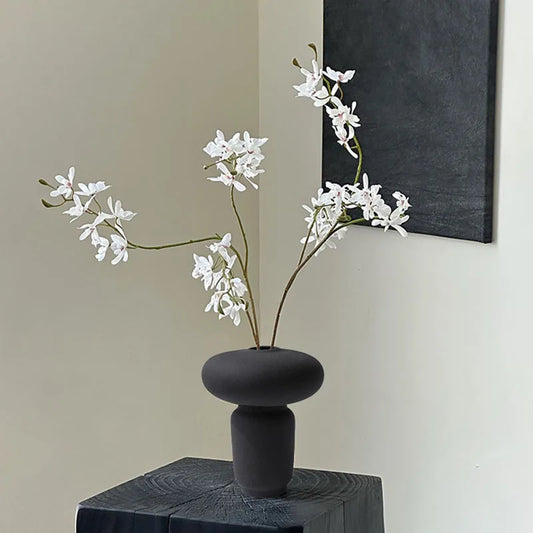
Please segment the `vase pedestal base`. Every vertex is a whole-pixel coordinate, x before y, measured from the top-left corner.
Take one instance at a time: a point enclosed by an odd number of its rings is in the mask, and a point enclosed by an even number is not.
[[[284,494],[293,474],[295,431],[295,420],[294,415],[288,407],[257,407],[239,406],[233,413],[231,417],[231,428],[233,459],[234,478],[246,494],[255,497],[275,497]]]

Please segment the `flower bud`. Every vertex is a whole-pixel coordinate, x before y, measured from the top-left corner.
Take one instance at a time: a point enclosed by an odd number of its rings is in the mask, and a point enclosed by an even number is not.
[[[313,50],[315,56],[315,60],[319,59],[318,58],[318,54],[316,45],[313,43],[309,43],[308,46],[309,47]]]
[[[49,208],[56,207],[55,205],[51,204],[45,200],[43,199],[41,199],[41,201],[42,205],[46,208]]]
[[[302,68],[297,59],[298,58],[293,58],[292,63],[295,66],[299,68]]]
[[[51,185],[45,180],[41,178],[37,181],[42,185],[51,187]]]

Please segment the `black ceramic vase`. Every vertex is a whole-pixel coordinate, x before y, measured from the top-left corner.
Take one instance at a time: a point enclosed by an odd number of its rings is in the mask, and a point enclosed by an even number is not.
[[[231,430],[234,474],[235,480],[248,495],[255,497],[275,497],[284,494],[293,474],[295,429],[294,414],[286,405],[306,399],[315,393],[322,386],[324,375],[323,368],[318,360],[304,352],[276,348],[247,349],[225,352],[211,357],[202,368],[202,381],[209,392],[221,399],[239,405],[231,417]]]

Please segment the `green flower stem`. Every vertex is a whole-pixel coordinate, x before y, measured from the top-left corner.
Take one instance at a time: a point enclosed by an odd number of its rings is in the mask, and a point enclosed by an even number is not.
[[[45,207],[56,208],[63,206],[66,203],[72,200],[70,200],[63,198],[63,200],[58,204],[52,204],[47,201],[42,199],[41,201]],[[45,204],[44,202],[46,202],[46,206]]]
[[[304,257],[309,241],[313,227],[315,224],[320,210],[319,210],[315,212],[312,224],[309,227],[302,249],[297,265],[297,266],[300,265]]]
[[[128,248],[134,249],[151,250],[159,250],[184,246],[188,245],[216,240],[220,238],[219,236],[212,236],[203,238],[185,241],[177,243],[153,246],[147,246],[136,244],[128,240]],[[115,227],[110,224],[106,220],[107,225],[115,230]]]
[[[260,345],[258,325],[255,303],[250,283],[247,274],[245,274],[244,263],[240,254],[237,249],[233,246],[231,246],[231,250],[235,253],[236,256],[244,276],[244,280],[250,296],[250,305],[251,307],[253,320],[251,319],[249,320],[252,333],[257,349],[260,349]],[[249,315],[249,311],[247,309],[247,315]]]
[[[253,322],[249,310],[246,310],[246,316],[253,335],[255,345],[258,351],[259,349],[260,351],[260,343],[259,338],[256,332],[255,333]]]
[[[363,160],[363,154],[361,146],[357,138],[354,133],[355,148],[358,150],[359,159],[356,177],[354,183],[355,186],[359,181],[361,175]]]
[[[96,194],[93,199],[94,199],[94,201],[100,210],[100,212],[102,212],[102,208],[101,205],[96,197]]]
[[[336,228],[334,232],[334,233],[345,227],[347,227],[351,225],[359,224],[364,222],[367,220],[364,218],[360,218],[358,219],[352,220],[348,222],[344,223]]]
[[[288,293],[299,273],[313,257],[317,250],[319,250],[336,232],[345,227],[366,221],[363,217],[344,224],[338,225],[331,229],[326,235],[313,249],[305,258],[304,260],[300,262],[290,278],[283,292],[282,296],[276,315],[270,346],[274,348],[282,310]]]
[[[322,77],[323,83],[325,83],[326,86],[330,97],[332,96],[332,88],[330,83],[328,79],[323,75]]]
[[[231,162],[231,158],[227,158],[225,159],[216,161],[207,165],[204,165],[204,170],[207,170],[212,167],[218,165],[216,164],[227,162]]]
[[[237,209],[234,197],[234,188],[233,184],[230,188],[230,194],[232,207],[238,223],[244,243],[245,251],[244,269],[244,273],[247,277],[248,266],[249,252],[249,248],[246,235],[242,221]]]
[[[230,192],[231,204],[238,223],[244,244],[245,252],[244,265],[237,251],[234,249],[239,261],[250,296],[250,301],[252,312],[254,328],[251,329],[254,334],[254,339],[259,350],[259,328],[256,310],[255,301],[252,290],[251,284],[249,281],[248,271],[249,253],[249,247],[246,234],[243,223],[236,205],[234,195],[234,188],[233,184],[230,188]]]
[[[161,245],[149,246],[140,245],[127,240],[128,245],[128,249],[156,250],[160,250],[185,246],[193,244],[217,240],[221,238],[219,234],[215,234],[214,236],[206,237],[199,239],[193,239],[186,241],[175,243]],[[108,220],[104,220],[103,223],[116,233],[118,228],[111,224]],[[86,213],[87,213],[97,217],[98,213],[91,209],[87,209]],[[122,230],[122,227],[117,223],[118,227]]]
[[[353,148],[357,149],[359,157],[357,172],[354,184],[358,184],[361,174],[362,170],[363,154],[361,146],[358,139],[354,133],[354,139],[355,145]],[[322,79],[327,88],[330,98],[332,95],[332,88],[330,82],[323,74]],[[338,86],[340,93],[340,100],[342,101],[344,97],[344,93],[339,83]],[[338,106],[334,103],[333,105],[338,108]]]

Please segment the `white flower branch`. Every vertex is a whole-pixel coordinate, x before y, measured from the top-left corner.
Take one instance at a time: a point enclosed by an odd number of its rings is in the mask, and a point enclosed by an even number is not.
[[[258,190],[257,180],[264,171],[260,167],[264,157],[261,149],[268,139],[251,137],[248,132],[236,133],[227,139],[222,131],[217,130],[215,138],[205,146],[204,150],[214,161],[204,167],[205,171],[215,167],[217,174],[206,179],[229,187],[229,201],[237,222],[244,251],[243,255],[232,241],[231,233],[220,234],[168,244],[146,246],[134,243],[126,235],[124,225],[136,216],[134,212],[123,208],[121,201],[108,197],[106,203],[100,201],[101,194],[110,187],[103,181],[80,183],[75,187],[75,168],[70,166],[66,176],[55,175],[55,187],[42,178],[38,182],[51,189],[50,196],[60,203],[52,203],[43,199],[42,204],[48,208],[57,208],[70,204],[63,213],[69,216],[71,222],[87,216],[92,218],[79,226],[79,240],[88,240],[96,250],[95,258],[102,263],[111,249],[113,265],[127,261],[132,250],[160,250],[206,243],[210,253],[203,255],[194,254],[193,278],[201,280],[205,290],[212,293],[204,311],[214,311],[220,319],[228,317],[237,327],[241,322],[241,312],[246,316],[256,347],[260,349],[259,326],[256,305],[248,272],[250,249],[245,227],[237,207],[235,192],[244,192],[248,186]],[[403,236],[408,235],[402,225],[408,220],[409,199],[399,192],[392,194],[397,203],[395,209],[387,205],[380,194],[381,185],[370,185],[367,174],[363,172],[363,153],[355,131],[362,125],[359,116],[355,113],[357,102],[345,104],[342,86],[354,78],[355,70],[337,71],[328,66],[323,70],[319,67],[316,45],[309,44],[314,53],[310,69],[303,68],[296,59],[292,61],[304,77],[304,82],[294,86],[298,96],[310,99],[314,107],[325,110],[340,145],[358,162],[353,184],[343,185],[328,181],[308,206],[303,206],[306,212],[307,233],[301,240],[302,247],[296,267],[285,287],[276,313],[271,343],[274,347],[283,307],[289,292],[298,275],[311,259],[327,248],[335,248],[347,231],[348,226],[365,222],[388,229],[393,228]],[[358,210],[362,215],[352,219],[353,213]]]
[[[347,231],[347,226],[368,221],[374,226],[382,226],[386,232],[391,227],[395,229],[404,237],[408,234],[402,226],[410,218],[405,213],[410,206],[408,198],[398,191],[393,194],[398,204],[394,211],[385,202],[379,193],[381,185],[369,185],[367,173],[363,174],[363,185],[360,189],[360,179],[362,171],[363,153],[355,132],[361,125],[360,118],[354,113],[357,106],[355,101],[348,105],[343,103],[344,94],[341,85],[350,81],[355,75],[354,69],[343,72],[334,70],[328,66],[325,70],[319,69],[316,45],[309,44],[314,53],[311,70],[302,67],[296,58],[293,62],[306,79],[302,84],[294,86],[298,97],[310,98],[316,108],[324,108],[331,121],[332,127],[338,139],[338,143],[358,162],[354,183],[345,185],[326,181],[326,191],[319,189],[317,197],[311,199],[311,206],[303,206],[307,213],[305,220],[308,225],[307,235],[300,240],[303,245],[296,268],[292,274],[282,294],[281,300],[276,314],[271,341],[271,347],[275,345],[280,318],[287,295],[298,275],[311,258],[318,255],[327,247],[335,249],[336,244],[333,238],[342,239]],[[359,208],[363,216],[354,220],[351,213]],[[316,243],[311,252],[306,255],[309,243]],[[335,82],[332,88],[330,81]]]

